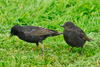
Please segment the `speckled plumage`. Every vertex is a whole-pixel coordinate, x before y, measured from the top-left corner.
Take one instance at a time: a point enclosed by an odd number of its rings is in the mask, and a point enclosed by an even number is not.
[[[63,26],[64,28],[63,35],[66,42],[68,44],[71,46],[72,46],[71,50],[69,51],[71,51],[73,47],[82,47],[80,48],[82,49],[81,53],[82,55],[83,47],[83,46],[86,41],[90,41],[92,39],[89,39],[86,35],[82,30],[82,29],[76,26],[71,22],[66,22]]]
[[[9,36],[15,35],[19,37],[21,39],[28,42],[32,43],[36,43],[36,44],[38,47],[38,42],[41,42],[43,44],[42,40],[43,41],[45,39],[49,36],[55,36],[63,33],[58,33],[57,31],[53,30],[47,29],[43,27],[29,26],[22,26],[16,25],[12,27],[11,31],[11,35]],[[35,50],[37,48],[37,46],[35,49],[32,50]],[[44,47],[45,46],[43,46],[43,47]],[[44,51],[44,48],[43,49]]]

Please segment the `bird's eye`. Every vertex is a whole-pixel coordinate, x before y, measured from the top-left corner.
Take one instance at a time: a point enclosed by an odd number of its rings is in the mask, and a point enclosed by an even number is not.
[[[70,27],[70,25],[65,25],[68,27]]]

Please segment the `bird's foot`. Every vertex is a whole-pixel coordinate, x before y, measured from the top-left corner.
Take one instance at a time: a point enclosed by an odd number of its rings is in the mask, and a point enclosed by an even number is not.
[[[45,52],[49,50],[49,49],[45,50],[43,51]]]
[[[72,48],[68,51],[71,52],[73,48],[74,47],[70,47]]]
[[[68,51],[71,52],[71,50]]]
[[[43,53],[45,52],[49,50],[49,49],[42,51],[41,55],[45,54]]]
[[[82,52],[80,56],[83,56]]]
[[[44,55],[44,51],[41,52],[43,53],[39,54],[43,56]]]

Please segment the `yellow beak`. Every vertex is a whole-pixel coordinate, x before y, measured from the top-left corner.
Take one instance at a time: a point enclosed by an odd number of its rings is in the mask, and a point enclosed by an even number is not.
[[[10,36],[9,38],[10,40],[12,36]]]
[[[10,40],[13,35],[12,36],[12,33],[9,37]]]

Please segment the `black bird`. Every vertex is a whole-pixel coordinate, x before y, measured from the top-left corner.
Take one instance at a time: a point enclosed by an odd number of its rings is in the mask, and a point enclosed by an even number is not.
[[[64,27],[63,35],[66,42],[68,44],[73,47],[71,48],[70,51],[71,53],[72,48],[75,47],[81,47],[81,56],[83,51],[83,46],[86,41],[90,41],[91,39],[88,38],[86,34],[82,31],[82,29],[74,25],[74,23],[70,22],[66,22],[65,24],[60,27]]]
[[[48,29],[42,27],[30,26],[22,26],[16,25],[12,27],[11,32],[9,39],[14,35],[18,36],[19,38],[25,41],[32,43],[36,43],[36,47],[32,50],[34,50],[38,47],[39,43],[38,45],[39,41],[42,45],[42,55],[44,53],[44,49],[43,40],[47,38],[49,36],[55,36],[63,33],[58,33],[57,31]]]

